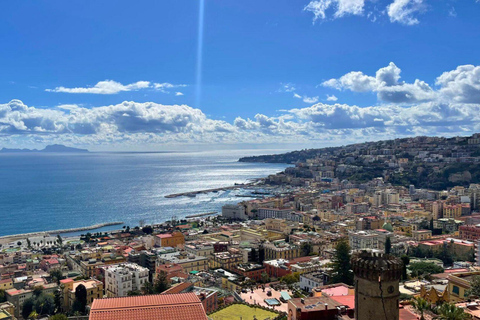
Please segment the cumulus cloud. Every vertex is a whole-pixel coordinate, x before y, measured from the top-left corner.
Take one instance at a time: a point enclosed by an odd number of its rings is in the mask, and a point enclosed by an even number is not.
[[[166,105],[150,102],[141,103],[128,101],[119,104],[87,108],[80,105],[62,105],[51,108],[39,108],[28,106],[18,99],[0,105],[0,142],[33,140],[48,143],[64,141],[71,145],[113,144],[198,143],[237,143],[254,141],[258,143],[301,142],[342,143],[364,141],[366,136],[372,139],[418,135],[442,135],[469,134],[480,131],[480,67],[471,65],[458,66],[455,70],[445,72],[437,78],[435,90],[421,80],[410,83],[400,82],[401,69],[391,63],[387,67],[379,69],[374,76],[361,74],[329,81],[340,90],[350,90],[365,91],[366,87],[377,94],[383,103],[379,105],[366,107],[335,103],[317,103],[308,107],[278,111],[281,115],[271,116],[259,113],[250,118],[236,117],[233,121],[213,120],[199,109],[183,105]],[[327,95],[331,102],[337,97]],[[297,95],[303,101],[305,96]]]
[[[325,100],[330,101],[336,101],[339,99],[334,95],[328,95],[327,93],[327,99]]]
[[[175,95],[178,96],[182,96],[185,95],[181,92],[175,92]]]
[[[295,85],[291,83],[282,83],[279,85],[281,85],[280,89],[277,91],[282,92],[294,92],[296,89]]]
[[[318,102],[319,98],[318,96],[310,97],[306,96],[302,96],[296,93],[294,93],[293,97],[300,99],[302,99],[302,101],[306,103],[310,103],[310,104]]]
[[[436,79],[436,84],[441,86],[440,93],[445,100],[452,99],[457,102],[472,103],[480,103],[480,66],[466,65],[459,66],[454,70],[445,72]]]
[[[105,80],[99,82],[93,86],[87,87],[79,87],[69,88],[61,86],[53,89],[47,89],[44,91],[51,92],[73,93],[76,94],[116,94],[121,92],[134,91],[151,88],[163,92],[168,93],[168,89],[187,86],[182,84],[180,85],[176,85],[168,83],[154,83],[152,84],[148,81],[140,81],[133,83],[125,85],[115,81],[111,80]]]
[[[312,0],[304,7],[304,11],[312,12],[314,15],[313,23],[319,19],[323,20],[327,18],[326,10],[331,9],[334,11],[333,18],[338,18],[342,17],[346,15],[362,15],[364,10],[365,2],[367,0]]]
[[[425,8],[424,0],[394,0],[394,2],[387,6],[387,13],[389,18],[391,22],[397,22],[409,26],[418,24],[419,22],[418,18],[415,16],[419,13],[424,12]]]
[[[399,82],[401,70],[392,62],[386,67],[382,68],[377,71],[375,77],[366,75],[362,72],[358,71],[354,71],[346,74],[337,79],[331,79],[322,83],[323,86],[330,87],[340,90],[348,90],[356,92],[376,92],[378,97],[381,101],[397,103],[413,103],[433,100],[436,98],[436,94],[432,88],[425,82],[417,79],[412,83]]]

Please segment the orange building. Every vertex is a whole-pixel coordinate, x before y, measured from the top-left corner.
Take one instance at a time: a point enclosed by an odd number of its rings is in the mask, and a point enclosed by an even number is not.
[[[174,233],[169,233],[156,235],[156,237],[155,242],[156,246],[165,247],[173,247],[175,248],[179,246],[183,246],[185,244],[185,240],[184,235],[180,232],[172,232]]]

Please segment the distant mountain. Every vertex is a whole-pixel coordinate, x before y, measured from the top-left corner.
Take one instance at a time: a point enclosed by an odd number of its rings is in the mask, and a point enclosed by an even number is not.
[[[47,153],[83,153],[90,152],[86,149],[83,149],[64,146],[64,145],[55,144],[53,145],[49,145],[45,147],[46,148],[40,150],[36,149],[16,149],[4,148],[0,149],[0,153],[32,153],[36,152]]]

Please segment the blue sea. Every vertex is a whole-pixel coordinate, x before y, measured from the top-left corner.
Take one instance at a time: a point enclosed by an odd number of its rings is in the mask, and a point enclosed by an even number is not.
[[[164,221],[173,217],[181,218],[187,215],[216,211],[220,212],[223,204],[234,203],[247,199],[234,196],[246,191],[235,190],[197,195],[196,197],[164,198],[168,194],[228,186],[238,183],[242,183],[284,170],[288,166],[281,164],[241,163],[236,161],[243,156],[274,153],[270,151],[235,150],[227,151],[185,153],[98,153],[76,154],[0,154],[0,236],[21,233],[81,227],[107,222],[122,221],[131,227],[139,225],[140,220],[144,220],[148,224]],[[122,226],[101,228],[103,229],[118,229]]]

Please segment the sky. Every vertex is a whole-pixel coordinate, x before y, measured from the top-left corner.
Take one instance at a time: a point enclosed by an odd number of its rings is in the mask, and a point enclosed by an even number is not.
[[[37,148],[54,143],[83,147],[93,150],[160,150],[200,148],[294,148],[317,147],[420,135],[455,136],[480,132],[480,0],[261,0],[92,1],[51,1],[1,1],[0,9],[0,147],[21,148]]]

